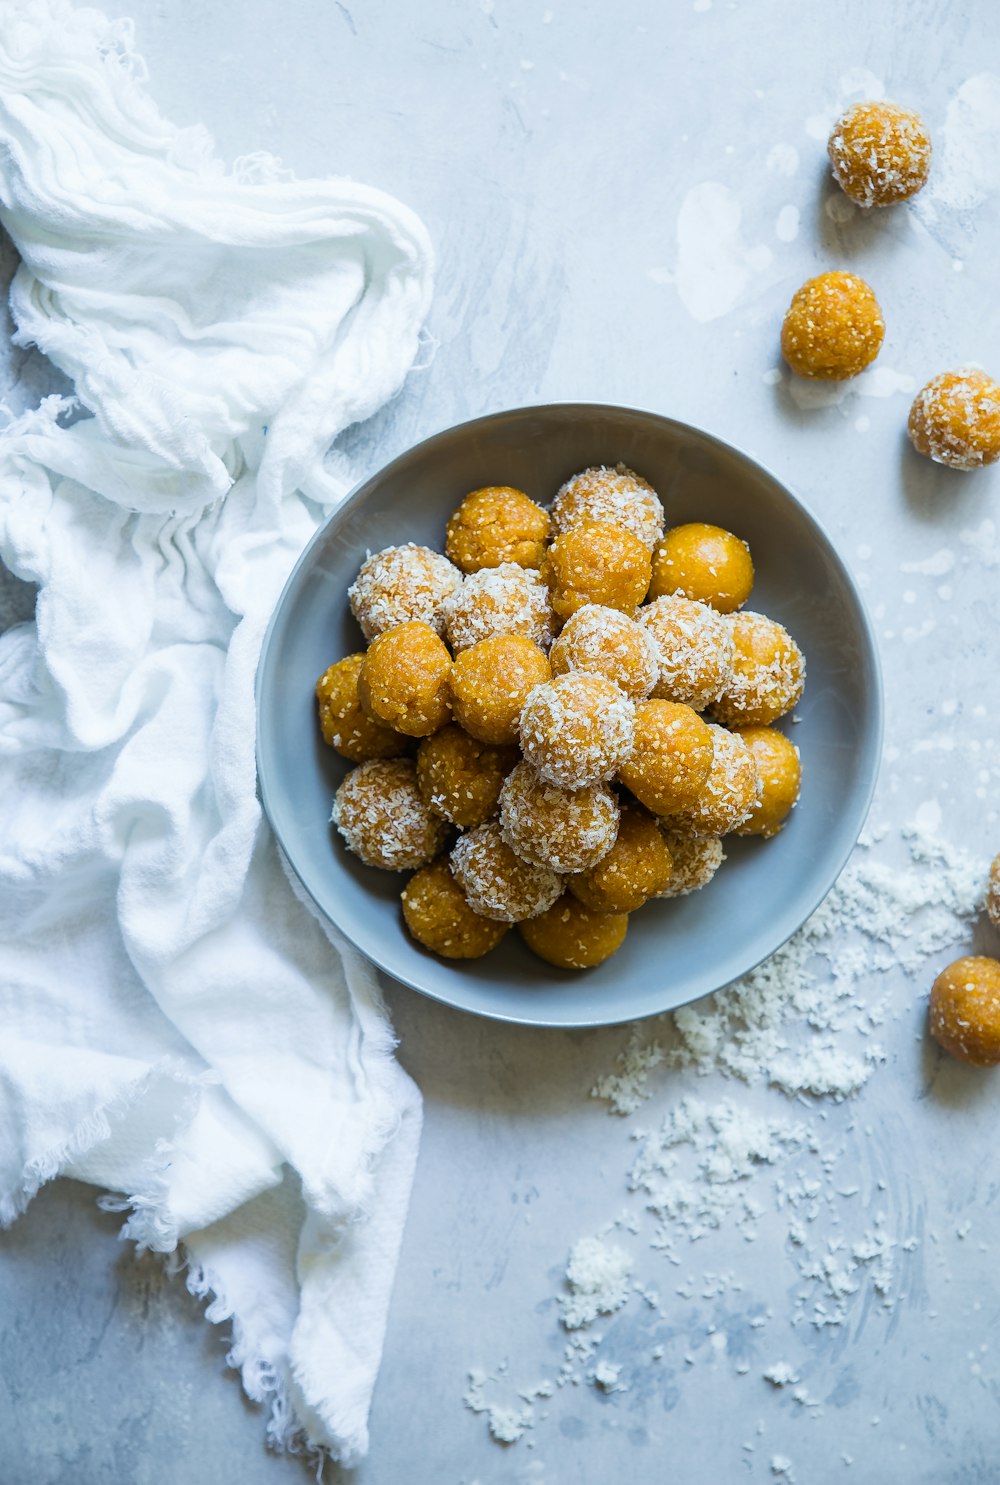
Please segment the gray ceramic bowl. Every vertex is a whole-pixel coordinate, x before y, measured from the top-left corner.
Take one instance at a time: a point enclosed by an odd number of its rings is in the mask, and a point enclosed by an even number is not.
[[[803,506],[758,464],[703,432],[651,413],[609,406],[567,404],[513,410],[478,419],[430,437],[360,485],[309,543],[287,582],[265,638],[257,678],[257,758],[262,802],[281,846],[313,902],[370,960],[399,981],[442,1002],[492,1018],[541,1026],[577,1027],[622,1022],[677,1007],[729,983],[775,951],[817,907],[843,867],[861,830],[873,791],[881,748],[881,690],[875,644],[859,595],[827,536]],[[399,903],[404,877],[367,868],[345,850],[329,821],[332,797],[347,767],[320,739],[315,713],[314,681],[331,662],[364,646],[345,594],[367,552],[411,540],[442,549],[446,518],[469,490],[488,484],[509,484],[546,504],[566,477],[588,465],[624,462],[646,476],[663,497],[669,525],[698,518],[734,530],[749,542],[758,573],[750,604],[785,624],[806,652],[809,680],[794,723],[782,723],[801,750],[804,772],[802,797],[788,824],[772,842],[729,838],[726,861],[709,888],[684,898],[649,904],[633,916],[624,948],[601,967],[580,973],[555,970],[532,955],[513,930],[493,953],[476,962],[444,962],[417,946],[404,930]]]

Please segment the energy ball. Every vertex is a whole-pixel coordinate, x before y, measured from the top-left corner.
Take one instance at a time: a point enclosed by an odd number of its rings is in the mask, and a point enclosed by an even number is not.
[[[411,621],[382,632],[369,647],[359,672],[358,693],[362,708],[373,721],[391,727],[408,736],[423,737],[436,731],[448,721],[450,712],[449,677],[452,665],[451,657],[443,642],[429,625],[421,621]]]
[[[351,610],[369,642],[387,629],[414,620],[424,621],[439,634],[443,633],[442,606],[461,583],[462,575],[447,558],[426,547],[410,543],[385,549],[366,559],[348,593]]]
[[[805,682],[805,661],[801,651],[783,626],[759,613],[744,611],[725,620],[731,627],[733,643],[732,673],[725,688],[714,704],[713,711],[718,721],[729,727],[768,726],[791,709],[801,697]]]
[[[614,468],[603,466],[591,467],[571,477],[559,490],[553,502],[551,511],[553,532],[558,536],[578,526],[594,522],[625,528],[631,532],[650,550],[662,534],[664,526],[663,507],[653,487],[644,479],[621,463]]]
[[[987,914],[991,922],[996,928],[1000,929],[1000,854],[992,862],[989,875],[985,903]]]
[[[507,930],[507,925],[481,916],[470,907],[444,860],[439,860],[417,871],[402,892],[402,911],[408,929],[415,941],[447,959],[470,959],[482,957],[500,942]]]
[[[931,162],[931,141],[920,115],[893,103],[872,101],[859,103],[847,110],[835,124],[828,141],[828,153],[835,179],[850,199],[864,208],[885,206],[910,198],[926,184]]]
[[[512,747],[498,747],[479,741],[454,723],[421,741],[416,758],[416,777],[421,796],[432,812],[462,829],[470,829],[491,818],[497,811],[500,790],[504,779],[518,761],[517,751]]]
[[[735,830],[749,819],[760,799],[761,784],[754,754],[740,736],[716,725],[709,725],[713,746],[712,763],[702,789],[695,802],[684,814],[683,823],[705,834],[720,836]]]
[[[993,1066],[1000,1063],[1000,960],[983,956],[962,957],[950,965],[935,979],[931,992],[929,1014],[929,1028],[932,1036],[945,1050],[960,1060],[979,1066]]]
[[[545,913],[520,925],[519,931],[525,943],[539,957],[558,968],[567,969],[586,969],[602,963],[620,948],[625,938],[628,925],[628,914],[592,911],[568,893]]]
[[[916,450],[934,461],[955,469],[970,470],[993,464],[1000,456],[1000,384],[976,368],[966,367],[934,377],[916,396],[909,413],[908,434]]]
[[[472,908],[484,917],[506,923],[520,922],[534,917],[548,909],[562,893],[562,876],[549,868],[530,864],[519,858],[504,840],[498,823],[490,821],[460,837],[453,848],[450,859],[451,870]]]
[[[569,878],[567,884],[569,891],[585,906],[596,912],[609,913],[630,913],[652,898],[662,895],[671,880],[672,866],[670,851],[657,821],[643,809],[630,805],[622,808],[616,843],[603,859],[589,871]]]
[[[672,859],[672,871],[671,878],[661,896],[668,898],[686,895],[703,888],[710,882],[725,859],[722,841],[718,836],[685,829],[665,828],[663,834]]]
[[[645,699],[651,692],[659,674],[656,646],[651,634],[632,619],[618,610],[588,603],[569,618],[548,654],[554,676],[580,671],[602,676],[618,685],[633,700]]]
[[[475,489],[462,502],[448,521],[446,533],[446,554],[463,573],[469,574],[510,563],[529,569],[538,569],[551,524],[549,514],[520,490],[505,486]]]
[[[870,286],[858,276],[844,272],[828,272],[806,282],[794,295],[784,319],[781,335],[781,352],[793,371],[806,378],[844,380],[856,376],[875,360],[883,343],[885,327],[880,307]]]
[[[415,767],[410,760],[395,759],[363,762],[346,775],[335,795],[331,816],[347,847],[367,865],[393,871],[419,868],[437,855],[444,843],[445,823],[427,809],[417,788]]]
[[[633,703],[613,681],[578,670],[536,686],[528,696],[520,720],[519,736],[523,754],[545,781],[575,790],[610,778],[632,750],[635,716]]]
[[[566,620],[587,603],[605,606],[633,615],[647,592],[651,575],[650,548],[626,528],[600,523],[590,523],[574,527],[558,536],[547,550],[542,560],[540,575],[548,584],[552,608],[559,619]]]
[[[519,720],[527,697],[533,688],[552,677],[549,662],[541,649],[528,638],[514,635],[500,635],[482,641],[459,654],[453,663],[450,681],[454,718],[465,730],[478,740],[497,745],[510,745],[517,741]]]
[[[353,762],[397,756],[404,752],[410,743],[407,737],[370,719],[362,709],[358,695],[358,677],[365,658],[363,652],[347,656],[329,667],[318,680],[316,688],[320,726],[325,742],[343,756]]]
[[[656,645],[659,674],[653,693],[654,697],[686,704],[700,711],[718,698],[730,681],[733,655],[733,639],[729,621],[706,604],[676,594],[657,598],[639,611],[638,620],[652,636]]]
[[[444,605],[445,636],[456,654],[487,638],[497,635],[520,635],[547,649],[554,632],[554,620],[547,589],[535,573],[509,561],[497,567],[485,568],[467,576]]]
[[[644,805],[656,815],[673,816],[693,807],[704,787],[712,764],[713,752],[712,730],[688,705],[654,699],[637,704],[633,753],[619,771],[620,782]]]
[[[777,834],[798,799],[801,780],[801,767],[798,750],[783,733],[769,727],[748,727],[737,734],[753,753],[761,783],[761,793],[757,804],[750,815],[738,829],[737,834],[759,836],[768,839]]]
[[[564,874],[586,871],[598,863],[614,845],[619,824],[619,806],[614,794],[602,783],[573,791],[546,783],[529,763],[522,760],[507,778],[500,795],[500,823],[504,839],[516,854],[531,865],[544,866]]]
[[[749,596],[754,580],[754,569],[749,548],[742,539],[720,527],[700,522],[694,522],[671,528],[654,550],[649,599],[678,594],[705,604],[721,613],[729,613],[741,608]]]

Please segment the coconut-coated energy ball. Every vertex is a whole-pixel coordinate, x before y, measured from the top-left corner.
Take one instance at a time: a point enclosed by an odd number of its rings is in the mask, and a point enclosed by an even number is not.
[[[633,616],[647,591],[651,575],[650,549],[627,528],[600,523],[589,523],[569,529],[554,540],[542,559],[540,575],[548,585],[552,607],[559,620],[566,620],[584,605],[593,604],[609,607]]]
[[[554,676],[559,676],[576,670],[602,676],[618,685],[633,700],[645,699],[651,692],[658,676],[657,650],[651,634],[632,619],[617,610],[589,603],[576,611],[567,621],[548,654]]]
[[[722,613],[729,613],[741,608],[749,596],[754,581],[754,569],[749,548],[742,539],[721,527],[701,522],[693,522],[671,528],[654,550],[652,577],[648,596],[650,600],[677,593],[705,604]]]
[[[632,805],[622,807],[616,842],[604,858],[588,871],[568,878],[566,886],[581,903],[597,912],[630,913],[665,891],[671,878],[672,866],[670,851],[657,820],[645,810]]]
[[[409,744],[407,737],[370,719],[362,709],[358,695],[358,677],[365,657],[362,652],[347,656],[329,667],[318,680],[316,688],[320,726],[325,742],[343,756],[353,762],[397,756],[403,753]]]
[[[388,870],[416,869],[431,860],[441,850],[445,832],[444,822],[428,810],[419,793],[414,764],[407,758],[363,762],[346,775],[335,795],[331,818],[348,848],[367,865]]]
[[[450,713],[449,677],[452,665],[451,657],[444,643],[429,625],[421,621],[411,621],[382,632],[369,647],[358,675],[358,693],[362,708],[372,720],[409,736],[422,737],[435,732],[448,721]]]
[[[967,367],[934,377],[916,396],[909,413],[908,434],[916,450],[934,461],[956,469],[971,470],[995,463],[1000,456],[1000,384],[979,369]]]
[[[934,981],[930,997],[929,1028],[932,1036],[946,1050],[960,1060],[980,1066],[993,1066],[1000,1063],[1000,960],[985,956],[962,957],[949,965]]]
[[[640,609],[637,618],[651,635],[656,645],[659,674],[653,693],[655,697],[686,704],[701,711],[720,695],[729,682],[732,666],[733,640],[729,621],[706,604],[676,594],[658,598]]]
[[[801,767],[798,750],[783,733],[771,727],[748,727],[739,731],[738,735],[753,753],[761,783],[760,797],[751,814],[738,829],[737,834],[759,836],[768,839],[777,834],[798,799],[801,780]]]
[[[547,588],[536,573],[513,563],[505,563],[497,567],[484,568],[466,577],[444,606],[445,635],[455,654],[487,638],[497,635],[520,635],[547,649],[554,632],[554,619]]]
[[[619,779],[647,809],[660,816],[680,815],[693,806],[703,790],[712,764],[713,750],[712,730],[689,705],[654,698],[636,705],[635,740],[632,754],[619,770]]]
[[[672,871],[671,878],[661,896],[668,898],[686,895],[703,888],[710,882],[725,859],[722,841],[718,836],[682,828],[664,828],[663,835],[672,858]]]
[[[596,522],[624,528],[632,532],[650,550],[662,534],[664,525],[663,507],[653,487],[643,478],[620,463],[614,468],[603,466],[591,467],[571,477],[559,490],[553,502],[551,512],[553,533],[558,536],[580,525]]]
[[[446,533],[446,552],[449,559],[466,575],[510,563],[529,569],[538,569],[551,524],[549,514],[521,491],[513,487],[497,486],[478,489],[467,495],[448,521]]]
[[[529,864],[516,855],[503,838],[498,822],[490,821],[461,836],[453,848],[450,859],[451,870],[473,909],[488,918],[507,923],[525,921],[548,909],[562,893],[562,875],[546,867]]]
[[[404,889],[401,897],[404,920],[413,938],[430,950],[448,959],[470,959],[482,957],[500,942],[507,930],[507,925],[482,916],[472,909],[452,875],[446,860],[438,860],[416,872]]]
[[[805,658],[797,645],[783,625],[759,613],[744,611],[728,618],[733,640],[733,659],[730,680],[712,708],[716,718],[727,727],[767,726],[791,710],[801,697],[805,682]]]
[[[388,629],[412,620],[424,621],[439,634],[443,633],[442,607],[445,601],[460,585],[463,576],[446,557],[424,546],[410,543],[385,549],[367,558],[348,592],[351,610],[369,641]]]
[[[520,720],[519,736],[523,755],[547,782],[575,790],[610,778],[632,750],[635,716],[633,703],[613,681],[582,671],[573,671],[537,686],[528,696]]]
[[[497,635],[479,642],[457,656],[451,670],[450,684],[454,719],[470,734],[481,741],[498,745],[510,745],[517,741],[519,720],[526,700],[533,688],[551,678],[549,662],[539,646],[521,635]]]
[[[519,932],[526,945],[539,957],[558,968],[569,969],[586,969],[602,963],[619,949],[624,941],[628,925],[628,915],[608,912],[595,912],[567,893],[545,913],[519,926]]]
[[[736,830],[750,817],[760,798],[761,784],[754,754],[740,736],[716,725],[709,725],[713,746],[712,763],[703,787],[693,805],[684,813],[683,823],[703,833],[720,836]]]
[[[518,761],[517,749],[510,747],[497,747],[474,738],[457,724],[451,724],[421,741],[416,758],[417,782],[422,798],[432,812],[462,829],[470,829],[491,818],[497,811],[500,790],[504,779]]]
[[[835,271],[808,280],[794,295],[782,325],[781,348],[784,358],[793,371],[806,378],[844,380],[856,376],[875,360],[884,340],[885,326],[881,311],[871,287],[862,278],[850,273]]]
[[[504,838],[513,851],[525,861],[565,874],[588,870],[604,857],[614,844],[619,824],[619,805],[612,791],[601,783],[573,791],[547,783],[528,762],[522,760],[504,782],[500,799],[500,823]]]
[[[846,111],[835,124],[828,141],[828,153],[835,179],[850,199],[864,208],[885,206],[910,198],[926,184],[931,162],[931,141],[925,125],[918,114],[888,101],[860,102]]]
[[[994,927],[1000,929],[1000,854],[992,862],[989,874],[985,902],[987,914]]]

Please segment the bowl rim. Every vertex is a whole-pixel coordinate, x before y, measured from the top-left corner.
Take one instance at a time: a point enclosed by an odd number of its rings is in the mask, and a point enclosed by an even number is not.
[[[258,793],[266,821],[274,836],[281,857],[323,927],[332,926],[354,952],[394,982],[450,1008],[490,1021],[542,1030],[575,1030],[624,1025],[671,1012],[729,987],[774,956],[816,912],[835,885],[854,852],[870,812],[881,770],[885,727],[884,683],[880,656],[872,622],[858,584],[823,523],[801,497],[759,459],[740,447],[696,425],[650,409],[621,404],[585,401],[556,401],[508,407],[439,428],[358,479],[312,534],[290,570],[276,600],[262,638],[254,677],[255,761]],[[294,857],[275,824],[270,805],[268,785],[261,769],[261,674],[285,599],[316,546],[325,538],[331,523],[342,521],[374,479],[389,475],[417,452],[447,436],[484,427],[515,415],[529,416],[554,413],[638,416],[698,438],[727,454],[734,455],[773,483],[801,514],[829,551],[853,600],[872,680],[870,730],[875,760],[864,794],[854,839],[807,899],[808,906],[798,921],[775,945],[743,969],[740,975],[665,1010],[644,1012],[641,1016],[592,1014],[574,1022],[519,1015],[467,1004],[414,981],[383,962],[378,954],[359,948],[348,930],[322,907],[297,867]]]

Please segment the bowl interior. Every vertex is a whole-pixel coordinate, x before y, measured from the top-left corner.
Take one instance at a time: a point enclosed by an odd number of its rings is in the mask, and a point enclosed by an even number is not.
[[[880,683],[874,645],[860,599],[830,542],[811,516],[772,476],[741,454],[704,433],[650,413],[592,405],[556,405],[497,414],[448,430],[415,447],[361,485],[315,536],[289,578],[266,636],[258,672],[258,766],[263,805],[288,859],[317,906],[376,964],[403,983],[454,1006],[499,1019],[549,1026],[581,1026],[619,1022],[668,1010],[727,984],[773,952],[819,904],[848,857],[868,811],[881,745]],[[321,740],[315,718],[314,681],[331,662],[364,646],[345,594],[367,552],[411,540],[442,550],[446,518],[468,491],[485,484],[510,484],[547,504],[565,478],[588,465],[624,462],[648,478],[663,498],[669,525],[699,518],[730,528],[749,541],[757,572],[750,606],[786,624],[807,655],[808,685],[794,717],[779,724],[800,748],[803,764],[802,798],[785,828],[771,841],[728,839],[726,861],[710,887],[682,899],[649,904],[633,915],[624,947],[603,966],[581,973],[560,972],[532,956],[513,930],[493,953],[478,961],[445,963],[413,943],[405,932],[398,903],[404,877],[367,868],[345,850],[329,821],[332,797],[347,767]]]

